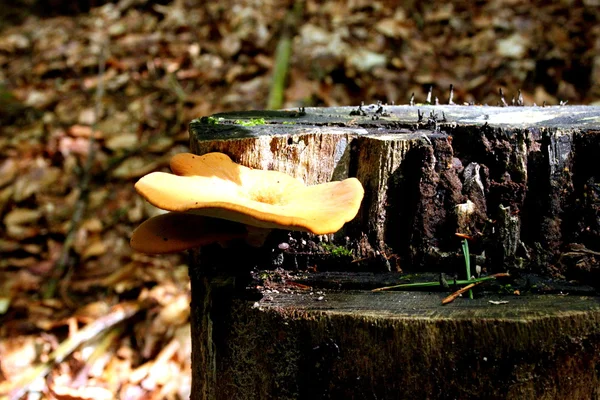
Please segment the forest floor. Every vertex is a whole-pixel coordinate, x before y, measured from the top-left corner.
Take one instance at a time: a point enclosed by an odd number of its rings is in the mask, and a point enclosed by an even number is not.
[[[591,104],[600,99],[600,8],[594,0],[573,4],[526,3],[500,0],[467,4],[416,4],[396,9],[385,1],[302,1],[301,18],[282,23],[293,1],[219,2],[122,0],[82,12],[49,10],[50,16],[28,15],[15,22],[1,21],[0,52],[0,396],[17,399],[28,393],[39,393],[42,398],[97,399],[190,398],[189,283],[184,255],[154,257],[133,252],[128,245],[134,227],[157,212],[133,191],[135,180],[154,170],[166,170],[171,156],[188,150],[187,124],[194,118],[222,111],[266,108],[277,44],[284,30],[295,34],[284,107],[352,105],[378,100],[406,104],[412,93],[423,102],[430,87],[440,102],[447,102],[449,84],[454,84],[454,101],[497,105],[500,86],[509,100],[521,89],[526,104]]]

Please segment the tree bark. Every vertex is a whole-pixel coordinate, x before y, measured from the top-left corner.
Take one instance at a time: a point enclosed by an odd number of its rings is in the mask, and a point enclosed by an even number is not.
[[[349,236],[359,258],[372,259],[383,253],[379,263],[369,263],[365,268],[388,269],[390,257],[398,261],[391,269],[422,271],[433,269],[451,271],[456,268],[457,232],[478,238],[471,246],[474,253],[485,254],[485,266],[490,272],[516,268],[578,279],[598,279],[598,264],[587,260],[578,266],[557,263],[563,250],[575,243],[597,251],[600,240],[600,174],[596,158],[600,151],[600,107],[548,107],[382,106],[374,105],[361,107],[312,108],[301,111],[258,111],[221,114],[193,121],[190,127],[192,152],[199,154],[220,150],[248,167],[284,171],[309,185],[356,176],[366,189],[360,214],[337,237]]]
[[[600,381],[596,372],[600,364],[600,311],[598,299],[593,297],[530,296],[509,298],[494,296],[473,300],[459,299],[447,306],[440,306],[443,293],[401,292],[373,293],[361,291],[336,291],[320,290],[320,295],[308,293],[272,293],[253,307],[237,302],[226,341],[228,345],[219,358],[218,398],[227,399],[375,399],[591,399],[600,395]],[[503,300],[509,303],[494,305],[488,300]]]
[[[277,232],[250,257],[247,249],[214,249],[210,258],[195,257],[191,263],[193,358],[193,399],[324,398],[456,398],[575,399],[600,397],[600,380],[595,372],[600,366],[600,301],[594,296],[537,295],[555,284],[536,275],[579,280],[597,287],[600,274],[600,171],[597,160],[600,150],[600,107],[530,107],[388,106],[374,105],[361,107],[313,108],[296,111],[257,111],[220,114],[190,123],[190,147],[198,155],[220,150],[248,167],[283,171],[311,185],[356,176],[366,191],[359,215],[332,238]],[[442,293],[370,293],[368,278],[355,272],[387,270],[465,272],[458,233],[470,236],[471,259],[490,273],[509,271],[521,276],[522,296],[498,297],[489,291],[476,300],[458,299],[450,306],[441,306]],[[215,292],[214,276],[248,277],[250,269],[271,269],[283,265],[324,271],[329,268],[348,271],[321,288],[314,280],[306,292],[284,284],[258,301],[244,299],[246,285],[222,286]],[[513,292],[500,284],[493,289]],[[509,301],[495,305],[488,300]]]

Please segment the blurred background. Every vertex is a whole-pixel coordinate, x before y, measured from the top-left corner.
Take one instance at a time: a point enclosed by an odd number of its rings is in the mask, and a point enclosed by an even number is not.
[[[40,398],[189,398],[189,287],[185,256],[151,257],[131,252],[128,241],[132,231],[140,222],[156,213],[135,194],[132,183],[149,171],[166,170],[170,156],[187,150],[187,124],[193,119],[216,112],[281,107],[354,105],[379,101],[407,105],[412,93],[423,103],[430,88],[442,104],[448,101],[449,85],[454,84],[454,102],[496,105],[499,101],[498,90],[502,88],[508,101],[521,90],[526,104],[600,104],[600,0],[554,2],[506,0],[464,2],[370,1],[205,1],[182,0],[166,1],[126,0],[114,1],[16,0],[0,8],[0,393],[27,387]],[[53,351],[80,337],[84,326],[99,328],[94,340],[85,340],[62,361]],[[280,98],[273,95],[274,70],[285,72]],[[105,316],[127,309],[121,323],[108,323]],[[34,373],[31,367],[45,363],[47,371]]]

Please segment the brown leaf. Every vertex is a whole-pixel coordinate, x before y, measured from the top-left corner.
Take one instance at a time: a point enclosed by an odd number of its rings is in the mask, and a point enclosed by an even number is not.
[[[158,317],[161,322],[167,326],[181,325],[187,322],[190,312],[190,308],[189,306],[190,300],[187,295],[184,293],[179,295],[176,299],[165,306],[159,313]]]
[[[88,243],[84,250],[82,254],[82,259],[84,260],[88,259],[92,257],[97,257],[107,252],[107,247],[101,239],[100,237],[96,236],[92,241]]]
[[[7,338],[0,341],[0,359],[3,361],[0,364],[0,370],[3,376],[9,381],[13,380],[22,373],[34,363],[38,355],[37,353],[36,336],[18,336],[20,337]]]
[[[69,134],[70,135],[77,138],[90,138],[92,134],[92,130],[91,126],[79,125],[73,125],[69,128],[68,132]],[[99,139],[103,137],[102,132],[98,131],[94,131],[94,138]]]
[[[87,230],[88,232],[97,233],[101,232],[103,229],[103,224],[101,220],[99,218],[95,217],[90,217],[82,222],[81,227],[83,229]]]
[[[14,185],[14,189],[13,198],[17,203],[27,199],[34,194],[41,192],[48,188],[52,187],[52,190],[59,190],[63,187],[57,184],[62,173],[62,171],[58,168],[49,166],[48,161],[38,157],[34,162],[34,165],[25,173],[18,177]]]
[[[35,265],[39,262],[39,259],[35,257],[24,257],[20,258],[14,257],[6,258],[0,261],[1,264],[4,264],[9,267],[18,268],[26,268],[31,267]]]
[[[13,252],[21,248],[20,242],[16,241],[6,240],[2,238],[0,238],[0,253],[6,253]]]
[[[109,400],[114,399],[114,394],[108,389],[98,386],[87,386],[75,389],[67,386],[49,384],[48,387],[54,398],[58,400],[102,400],[104,399]]]
[[[137,148],[139,145],[139,139],[137,134],[131,133],[129,134],[122,134],[112,137],[106,141],[105,146],[109,149],[113,151],[122,150],[131,150]]]
[[[0,189],[13,181],[17,174],[18,168],[17,164],[11,157],[0,164]]]
[[[6,226],[15,225],[26,225],[34,223],[40,218],[41,214],[41,210],[36,210],[17,208],[9,212],[4,218],[4,223]]]
[[[375,25],[375,29],[379,32],[386,36],[393,38],[400,38],[407,39],[411,33],[412,27],[404,24],[401,20],[394,18],[387,18],[380,21]]]
[[[121,165],[114,170],[112,174],[115,178],[128,179],[138,178],[160,168],[160,167],[168,165],[168,157],[162,157],[158,159],[152,160],[137,156],[134,156],[126,159]]]

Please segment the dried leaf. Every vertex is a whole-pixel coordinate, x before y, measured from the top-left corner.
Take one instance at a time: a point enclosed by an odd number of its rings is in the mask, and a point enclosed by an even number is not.
[[[49,385],[49,389],[53,396],[58,400],[102,400],[104,399],[109,400],[114,399],[114,394],[108,389],[98,386],[88,386],[75,389],[67,386]]]
[[[6,297],[0,296],[0,315],[5,315],[9,308],[11,303],[11,299],[8,297]]]
[[[17,174],[18,168],[17,164],[11,157],[0,164],[0,189],[13,181]]]
[[[102,231],[103,229],[103,224],[101,220],[99,218],[95,217],[91,217],[82,222],[81,227],[81,228],[86,230],[89,232],[94,233],[98,233]]]
[[[109,149],[113,151],[122,150],[130,150],[134,149],[140,145],[138,136],[135,134],[122,134],[115,136],[111,137],[110,139],[106,141],[105,146]]]
[[[17,208],[9,212],[4,218],[4,223],[6,226],[15,225],[26,225],[34,223],[41,217],[41,210],[36,210]]]
[[[13,252],[21,248],[20,242],[16,241],[6,240],[2,238],[0,238],[0,253],[6,253]]]
[[[161,322],[168,326],[182,325],[187,322],[190,314],[190,309],[189,305],[190,301],[186,294],[180,294],[176,299],[165,306],[160,312],[158,316]]]
[[[18,376],[35,361],[38,356],[35,336],[21,336],[13,338],[7,338],[0,341],[0,359],[3,361],[0,364],[0,370],[5,378],[9,381],[13,380]]]
[[[412,28],[404,23],[400,20],[396,18],[385,18],[377,23],[374,28],[379,32],[391,38],[401,38],[406,39],[410,37],[411,32]]]
[[[97,257],[107,252],[107,248],[104,243],[100,238],[96,238],[90,243],[86,247],[82,254],[82,259],[84,260],[88,259],[92,257]]]
[[[114,170],[112,174],[115,178],[128,179],[138,178],[162,167],[167,165],[168,159],[164,156],[159,159],[149,160],[142,157],[131,157],[125,160],[119,167]]]
[[[92,130],[91,126],[81,125],[72,125],[68,131],[69,135],[78,138],[90,138],[92,135]],[[94,131],[94,136],[96,139],[100,139],[103,137],[102,132],[98,131]]]

